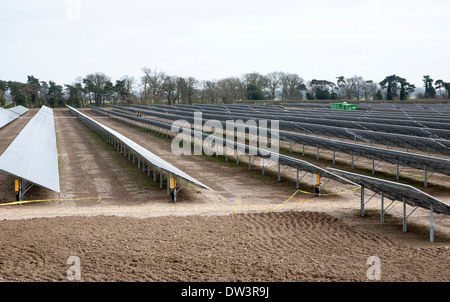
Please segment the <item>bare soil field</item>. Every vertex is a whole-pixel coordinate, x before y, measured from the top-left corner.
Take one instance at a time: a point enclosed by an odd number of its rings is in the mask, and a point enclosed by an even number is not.
[[[375,198],[366,205],[366,217],[359,217],[359,190],[349,191],[353,187],[330,181],[326,187],[327,192],[340,194],[317,197],[311,194],[295,193],[295,171],[286,170],[280,183],[276,178],[276,168],[267,169],[264,177],[256,159],[249,172],[247,159],[242,157],[238,166],[235,160],[204,156],[175,156],[171,153],[170,140],[85,110],[83,112],[128,137],[213,189],[208,191],[186,183],[179,193],[177,203],[170,203],[166,191],[103,140],[66,110],[54,110],[60,172],[61,194],[34,186],[26,196],[26,200],[48,200],[12,206],[0,206],[0,281],[67,281],[68,257],[75,256],[80,258],[82,281],[289,281],[367,281],[368,257],[375,256],[381,260],[381,281],[450,281],[450,219],[443,219],[436,228],[435,243],[429,243],[429,212],[419,209],[408,218],[408,232],[402,232],[401,205],[394,205],[386,215],[384,224],[379,223],[379,199]],[[32,111],[0,131],[0,154],[4,151],[36,111]],[[13,177],[0,171],[0,203],[14,202]],[[449,187],[445,188],[445,180],[438,178],[437,184],[427,189],[447,203],[450,199]],[[303,178],[302,190],[311,192],[312,176]]]

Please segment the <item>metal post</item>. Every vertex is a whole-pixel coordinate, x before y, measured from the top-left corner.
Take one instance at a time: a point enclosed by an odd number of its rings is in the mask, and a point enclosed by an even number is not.
[[[162,179],[162,170],[160,167],[159,171],[160,177],[160,188],[164,187],[163,186]]]
[[[433,210],[433,206],[434,205],[430,204],[430,242],[434,242],[434,227],[433,214],[434,216]]]
[[[264,157],[262,157],[262,175],[266,174],[265,173],[264,168]]]
[[[278,181],[282,180],[281,179],[280,170],[280,162],[278,159]]]
[[[305,156],[305,147],[303,143],[302,146],[302,155]]]
[[[248,168],[250,171],[251,169],[251,155],[249,154]]]
[[[290,146],[290,153],[292,153],[292,142],[291,141],[289,142]]]
[[[406,208],[406,204],[404,196],[403,199],[403,232],[407,232],[407,223]]]
[[[375,174],[375,168],[374,161],[374,157],[372,154],[372,174]]]
[[[296,172],[296,189],[299,189],[299,171],[297,167]]]
[[[364,186],[361,186],[361,208],[360,213],[361,217],[364,217]]]
[[[427,187],[427,165],[425,165],[424,168],[424,187]]]
[[[335,165],[335,147],[333,147],[333,165]]]
[[[319,156],[320,150],[319,152],[320,148],[319,150],[319,145],[317,145],[317,160],[319,160]]]
[[[396,179],[399,180],[399,161],[397,161],[396,168]]]
[[[385,193],[381,192],[381,223],[384,223],[384,194]]]
[[[354,166],[354,160],[353,151],[351,151],[351,167],[353,170]]]
[[[177,200],[177,178],[175,175],[174,179],[174,183],[173,196],[173,202],[176,202]]]
[[[170,189],[171,183],[171,179],[170,175],[167,175],[167,195],[170,196],[171,194]]]

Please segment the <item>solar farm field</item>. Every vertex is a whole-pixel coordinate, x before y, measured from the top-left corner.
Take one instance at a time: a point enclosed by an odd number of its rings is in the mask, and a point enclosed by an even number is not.
[[[211,105],[135,106],[80,109],[53,109],[59,178],[59,192],[50,190],[35,182],[18,202],[14,186],[18,176],[0,169],[0,281],[67,281],[68,257],[78,257],[81,265],[81,281],[217,281],[221,282],[248,281],[298,282],[307,281],[450,281],[450,109],[444,106],[425,108],[399,106],[388,110],[380,105],[351,112],[338,112],[315,106]],[[170,131],[173,122],[181,119],[193,123],[194,112],[202,112],[204,121],[214,120],[221,124],[228,120],[279,120],[279,164],[272,163],[259,150],[253,155],[175,155],[171,147],[176,133]],[[0,129],[0,155],[5,152],[40,109],[31,109]],[[381,275],[375,280],[369,275],[372,257],[379,259]],[[350,179],[340,170],[362,176]],[[39,160],[27,158],[26,163],[30,165]],[[315,191],[320,178],[320,194]]]

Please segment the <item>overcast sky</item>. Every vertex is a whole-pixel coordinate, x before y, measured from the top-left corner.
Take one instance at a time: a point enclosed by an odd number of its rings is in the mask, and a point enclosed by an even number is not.
[[[76,77],[103,71],[114,80],[126,75],[141,78],[143,67],[157,68],[173,75],[195,77],[200,80],[217,79],[252,72],[267,73],[273,71],[297,73],[307,81],[315,78],[335,81],[337,76],[361,75],[367,80],[381,81],[387,75],[396,74],[421,87],[423,75],[429,75],[434,79],[450,80],[450,0],[405,1],[395,0],[343,0],[339,1],[239,0],[173,0],[155,1],[133,0],[2,0],[0,15],[0,79],[26,82],[28,74],[45,81],[52,80],[59,84],[71,84]]]

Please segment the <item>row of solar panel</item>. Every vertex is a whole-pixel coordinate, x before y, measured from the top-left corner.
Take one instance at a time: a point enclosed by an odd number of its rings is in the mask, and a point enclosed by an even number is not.
[[[434,228],[437,224],[433,223],[433,213],[439,214],[450,215],[450,206],[442,201],[411,186],[384,180],[359,174],[351,173],[346,171],[328,168],[333,174],[327,174],[320,172],[327,177],[339,175],[349,180],[353,183],[361,186],[361,213],[364,217],[364,206],[367,201],[364,200],[364,188],[368,189],[381,195],[381,211],[382,223],[384,220],[384,211],[388,209],[390,204],[386,209],[383,202],[383,197],[395,201],[402,201],[404,205],[403,218],[403,228],[406,232],[406,224],[407,216],[405,205],[407,204],[413,207],[419,207],[430,210],[430,241],[434,241]],[[103,109],[92,107],[92,109],[98,112],[105,113],[110,117],[115,116],[121,119],[135,121],[138,123],[155,125],[162,128],[171,129],[170,124],[159,121],[145,119],[141,117],[133,109],[127,108],[120,108],[129,113],[124,113],[109,111]],[[311,170],[311,164],[307,165],[304,161],[301,166],[301,169],[318,174],[319,170]],[[167,114],[159,114],[160,119],[170,119]],[[279,161],[284,165],[291,165],[291,163],[285,160]],[[246,147],[246,152],[250,152],[250,147]],[[195,136],[195,130],[191,134]],[[201,134],[203,137],[205,140],[205,134]]]
[[[29,184],[36,184],[56,192],[60,191],[59,181],[58,162],[54,121],[53,114],[53,110],[44,105],[33,118],[28,123],[5,151],[0,158],[0,169],[14,176],[21,181],[25,181]],[[25,192],[16,189],[18,194],[18,199],[21,200]]]
[[[377,143],[389,146],[397,146],[408,150],[415,149],[426,152],[430,155],[432,151],[448,155],[450,152],[450,141],[447,140],[392,133],[388,133],[357,129],[350,129],[326,125],[313,124],[296,122],[286,122],[282,120],[278,120],[280,130],[295,132],[305,132],[303,134],[332,136],[341,139],[350,139],[356,141],[362,141],[368,143]],[[133,105],[134,108],[115,106],[113,108],[135,112],[141,112],[145,113],[147,111],[155,116],[163,117],[161,116],[169,117],[169,112],[172,117],[182,118],[186,116],[190,117],[194,117],[194,112],[183,112],[180,110],[163,109],[155,107],[150,107],[137,105]],[[245,120],[249,117],[238,115],[207,114],[203,113],[202,117],[206,119],[211,119],[224,120],[231,119],[236,120],[240,119]],[[255,119],[257,122],[261,119]],[[450,135],[450,130],[447,134]]]
[[[29,109],[22,106],[18,106],[8,109],[0,108],[0,128],[1,128],[14,121],[22,115],[29,111]]]

